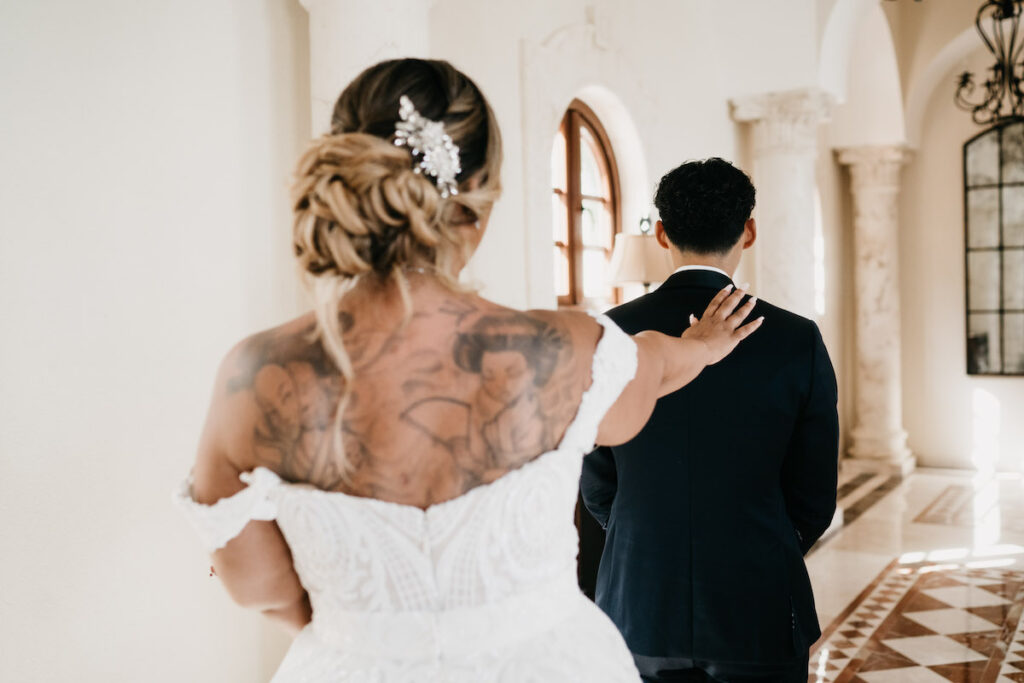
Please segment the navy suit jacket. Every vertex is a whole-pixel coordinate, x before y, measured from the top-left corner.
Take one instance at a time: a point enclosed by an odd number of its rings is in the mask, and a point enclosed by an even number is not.
[[[813,321],[759,301],[751,317],[765,316],[764,325],[722,361],[705,369],[691,384],[659,400],[649,422],[633,440],[620,446],[599,449],[585,457],[580,490],[586,507],[607,533],[597,578],[596,602],[618,626],[633,654],[642,658],[744,663],[786,663],[802,657],[820,634],[811,588],[802,556],[829,526],[835,510],[838,456],[837,388],[833,369],[817,326]],[[612,310],[608,315],[629,334],[651,329],[678,337],[688,326],[688,314],[702,315],[713,295],[731,281],[724,275],[707,269],[678,272],[656,291]]]

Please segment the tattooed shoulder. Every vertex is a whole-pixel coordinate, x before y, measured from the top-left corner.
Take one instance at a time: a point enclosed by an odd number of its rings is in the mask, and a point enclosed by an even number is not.
[[[225,361],[223,391],[225,399],[248,406],[247,413],[255,424],[246,425],[249,432],[239,445],[246,464],[267,466],[288,479],[331,484],[341,477],[330,469],[321,453],[344,384],[333,362],[315,335],[315,322],[307,318],[251,336],[237,346]],[[343,327],[352,325],[341,314]]]

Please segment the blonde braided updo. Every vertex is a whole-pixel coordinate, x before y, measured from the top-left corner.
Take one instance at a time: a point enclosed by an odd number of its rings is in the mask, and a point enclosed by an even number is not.
[[[314,296],[319,337],[344,376],[346,389],[337,407],[334,446],[343,471],[346,463],[341,435],[341,420],[353,376],[352,364],[344,347],[338,313],[340,300],[360,279],[368,278],[396,284],[405,304],[407,320],[413,313],[406,269],[425,269],[452,290],[459,290],[457,269],[468,260],[470,246],[464,237],[466,227],[488,212],[500,193],[501,140],[495,115],[476,84],[446,61],[403,59],[381,62],[363,71],[341,94],[333,111],[331,132],[314,141],[299,161],[292,193],[294,214],[293,237],[295,255]],[[408,148],[393,145],[401,95],[409,97],[422,116],[442,123],[460,152],[462,170],[457,179],[460,193],[445,199],[429,177],[414,172],[414,161]]]

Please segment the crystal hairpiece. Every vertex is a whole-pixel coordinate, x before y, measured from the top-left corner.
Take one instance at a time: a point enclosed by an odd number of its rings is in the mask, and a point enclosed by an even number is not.
[[[408,147],[414,158],[414,172],[425,174],[432,177],[443,199],[458,194],[456,179],[461,170],[459,148],[445,131],[442,123],[425,118],[416,109],[413,103],[405,94],[400,97],[399,115],[401,120],[396,125],[394,145]]]

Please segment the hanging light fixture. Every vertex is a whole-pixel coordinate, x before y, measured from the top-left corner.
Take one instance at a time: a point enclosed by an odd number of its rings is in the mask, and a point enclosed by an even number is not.
[[[1022,88],[1024,65],[1021,61],[1021,53],[1024,46],[1024,36],[1020,34],[1021,4],[1024,0],[988,0],[980,7],[974,24],[986,47],[996,60],[984,81],[979,83],[974,74],[965,70],[959,77],[955,100],[957,106],[971,113],[975,124],[986,125],[1024,115],[1024,92]]]

